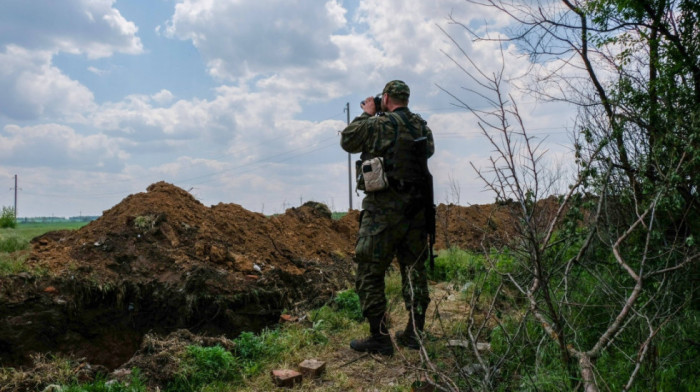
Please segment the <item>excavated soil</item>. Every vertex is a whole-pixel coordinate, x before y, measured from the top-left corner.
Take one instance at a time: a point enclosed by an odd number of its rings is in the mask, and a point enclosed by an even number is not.
[[[352,283],[354,270],[353,255],[360,212],[352,211],[339,220],[333,220],[329,209],[323,204],[311,202],[272,217],[248,211],[236,204],[222,204],[206,207],[185,191],[161,181],[148,187],[147,192],[131,195],[80,230],[51,232],[32,240],[26,263],[41,274],[22,273],[0,279],[0,366],[31,366],[31,356],[37,353],[60,353],[81,358],[94,365],[114,369],[129,361],[143,343],[144,336],[165,336],[176,331],[187,330],[199,336],[235,336],[242,331],[257,331],[278,321],[282,311],[292,312],[322,305]],[[511,205],[487,205],[466,207],[443,204],[437,207],[435,251],[453,246],[479,251],[508,243],[518,229],[513,223]]]

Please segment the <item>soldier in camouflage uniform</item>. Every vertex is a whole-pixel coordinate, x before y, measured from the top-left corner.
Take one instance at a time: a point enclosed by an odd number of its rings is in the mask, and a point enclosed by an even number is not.
[[[427,232],[425,225],[426,210],[425,196],[420,183],[424,178],[421,167],[434,152],[434,143],[432,133],[423,119],[408,109],[409,88],[404,82],[396,80],[386,84],[381,97],[381,108],[376,108],[373,96],[362,102],[363,113],[342,131],[341,148],[351,153],[361,153],[362,161],[376,157],[383,157],[390,187],[383,190],[368,192],[363,200],[355,259],[357,263],[356,290],[359,296],[363,314],[369,320],[371,336],[367,339],[351,341],[351,347],[358,351],[393,355],[393,347],[386,326],[385,272],[396,255],[402,278],[402,291],[405,304],[410,316],[406,329],[395,334],[400,345],[418,349],[417,331],[422,331],[429,299],[425,262],[428,256]],[[411,144],[421,136],[428,140],[421,154],[399,146]]]

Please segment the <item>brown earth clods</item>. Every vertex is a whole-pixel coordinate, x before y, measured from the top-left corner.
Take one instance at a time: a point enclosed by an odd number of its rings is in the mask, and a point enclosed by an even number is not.
[[[331,219],[331,212],[324,204],[310,202],[272,217],[248,211],[236,204],[219,204],[207,208],[187,192],[171,184],[160,182],[148,187],[147,192],[131,195],[80,230],[51,232],[33,239],[26,264],[46,274],[36,275],[24,273],[0,279],[0,365],[28,365],[32,353],[56,352],[85,357],[93,363],[114,369],[123,364],[136,352],[146,332],[166,334],[182,329],[209,336],[223,335],[231,337],[244,330],[256,331],[277,321],[281,312],[320,306],[330,300],[336,292],[352,285],[354,266],[352,259],[358,226],[359,211],[354,210],[338,220]],[[510,206],[487,205],[466,207],[440,204],[437,209],[436,250],[453,246],[479,251],[495,244],[506,244],[514,234]]]

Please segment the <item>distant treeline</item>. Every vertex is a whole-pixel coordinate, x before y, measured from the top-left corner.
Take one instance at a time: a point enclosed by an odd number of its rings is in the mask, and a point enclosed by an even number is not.
[[[17,220],[18,223],[49,223],[72,222],[89,222],[97,219],[100,216],[75,216],[67,218],[63,217],[18,217]]]

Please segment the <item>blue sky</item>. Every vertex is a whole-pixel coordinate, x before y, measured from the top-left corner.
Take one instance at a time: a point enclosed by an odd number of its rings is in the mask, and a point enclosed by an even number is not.
[[[446,29],[485,70],[499,70],[501,58],[495,42],[472,42],[461,28],[447,21],[448,15],[476,29],[488,28],[497,31],[508,27],[502,16],[460,0],[364,0],[346,1],[154,0],[146,2],[135,0],[2,0],[0,18],[0,206],[13,206],[14,175],[19,176],[18,216],[60,216],[99,215],[130,194],[144,191],[152,182],[167,181],[189,191],[204,204],[235,203],[255,212],[276,213],[310,200],[323,202],[336,211],[348,210],[348,156],[339,146],[338,132],[347,124],[346,102],[350,103],[350,119],[360,114],[359,101],[380,91],[388,80],[403,79],[411,88],[410,108],[426,118],[436,138],[436,153],[429,163],[435,179],[436,201],[466,205],[488,203],[494,200],[469,164],[485,167],[492,152],[473,115],[455,106],[455,101],[438,86],[479,107],[479,97],[467,90],[475,85],[445,54],[462,60],[456,47],[439,28]],[[534,136],[543,140],[553,166],[572,160],[568,133],[573,121],[572,110],[560,104],[546,104],[513,88],[511,92]],[[516,85],[526,83],[525,77],[552,64],[533,64],[514,47],[506,47],[506,71]],[[358,209],[362,195],[353,194],[353,207]]]

